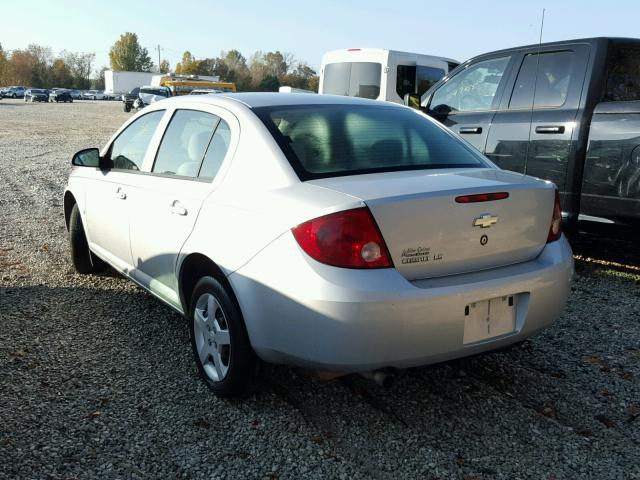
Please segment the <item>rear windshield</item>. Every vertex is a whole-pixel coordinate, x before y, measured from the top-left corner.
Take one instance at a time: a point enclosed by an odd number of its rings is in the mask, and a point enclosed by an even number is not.
[[[344,62],[344,63],[325,64],[323,76],[323,93],[372,99],[377,99],[380,94],[381,76],[382,65],[380,63],[364,62]]]
[[[255,108],[254,110],[271,132],[301,180],[387,171],[451,168],[486,167],[479,154],[445,130],[412,109],[384,106],[324,105],[296,105]]]

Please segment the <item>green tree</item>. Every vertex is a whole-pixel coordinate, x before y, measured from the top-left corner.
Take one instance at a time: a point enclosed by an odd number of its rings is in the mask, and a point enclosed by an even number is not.
[[[7,85],[7,76],[8,60],[5,52],[0,43],[0,86]]]
[[[262,80],[258,86],[258,91],[268,91],[273,92],[278,91],[279,87],[280,87],[280,83],[277,77],[272,75],[266,75]]]
[[[149,72],[153,67],[153,63],[147,49],[143,47],[139,44],[137,34],[129,32],[120,35],[119,41],[118,39],[111,48],[109,53],[111,69],[115,71],[136,71]]]
[[[97,72],[97,77],[93,79],[91,79],[91,89],[102,90],[106,89],[105,88],[105,71],[108,70],[108,67],[104,66],[98,71]]]
[[[95,59],[95,53],[78,53],[63,51],[60,55],[64,60],[71,72],[73,77],[73,88],[80,89],[86,89],[90,88],[90,78],[92,70],[92,66]]]
[[[159,70],[161,74],[165,74],[170,72],[170,66],[169,62],[165,59],[163,59],[160,64],[159,66]]]
[[[53,62],[49,70],[49,78],[50,86],[54,87],[71,88],[73,87],[74,79],[72,74],[69,68],[66,64],[63,58],[56,58]]]

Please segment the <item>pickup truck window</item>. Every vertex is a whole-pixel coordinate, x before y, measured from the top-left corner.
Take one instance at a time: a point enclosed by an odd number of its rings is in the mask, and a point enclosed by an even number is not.
[[[434,92],[430,105],[431,110],[440,113],[447,113],[477,111],[484,111],[492,109],[494,98],[510,58],[506,56],[482,61],[471,65],[456,75]]]
[[[640,100],[640,47],[631,47],[621,46],[613,48],[608,58],[607,75],[605,90],[604,101],[635,101]]]
[[[570,51],[546,53],[540,55],[530,54],[525,56],[516,80],[508,109],[531,109],[535,92],[535,108],[550,108],[562,106],[565,102],[573,68],[574,52]]]

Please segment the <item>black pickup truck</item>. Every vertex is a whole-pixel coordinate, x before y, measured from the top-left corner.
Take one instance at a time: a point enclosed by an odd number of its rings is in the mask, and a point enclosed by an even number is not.
[[[419,99],[406,95],[405,104],[419,104],[421,109],[459,134],[500,167],[554,181],[561,193],[563,211],[570,226],[575,226],[578,219],[640,226],[640,39],[614,38],[592,38],[518,47],[481,55],[462,64],[437,83]]]

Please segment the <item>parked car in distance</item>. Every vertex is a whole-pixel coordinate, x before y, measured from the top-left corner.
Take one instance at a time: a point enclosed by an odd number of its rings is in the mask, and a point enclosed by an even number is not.
[[[257,359],[343,373],[424,365],[501,348],[520,341],[551,324],[565,306],[573,270],[572,250],[562,233],[558,194],[552,183],[500,169],[441,125],[419,112],[399,105],[347,97],[274,93],[225,94],[176,97],[149,105],[124,124],[101,151],[89,148],[76,154],[63,201],[73,264],[79,273],[92,273],[109,264],[188,318],[195,361],[204,381],[218,395],[236,395],[253,383]]]
[[[95,90],[88,90],[82,94],[83,99],[92,100],[105,100],[105,95],[103,91]]]
[[[63,89],[54,89],[49,95],[49,101],[58,103],[61,102],[67,103],[68,102],[72,103],[73,99],[69,90]]]
[[[160,86],[142,86],[137,89],[137,96],[135,96],[130,93],[125,97],[124,106],[124,111],[128,112],[132,109],[138,110],[158,101],[171,97],[171,91],[168,87]]]
[[[559,187],[563,211],[569,224],[574,227],[578,220],[620,224],[640,228],[640,39],[620,38],[591,38],[518,47],[481,55],[464,63],[424,94],[420,101],[421,108],[463,137],[500,167],[553,181]]]
[[[140,87],[134,87],[131,91],[127,93],[122,96],[123,105],[123,109],[125,112],[129,112],[132,110],[134,102],[138,99],[138,96],[140,91]]]
[[[49,102],[49,94],[47,90],[43,89],[32,89],[25,90],[24,97],[24,102]]]
[[[4,97],[16,99],[17,98],[23,98],[26,90],[25,87],[21,86],[10,86],[4,90],[3,94],[2,94]]]
[[[73,98],[71,99],[77,100],[81,99],[82,95],[81,91],[74,89],[69,91],[70,95]]]

